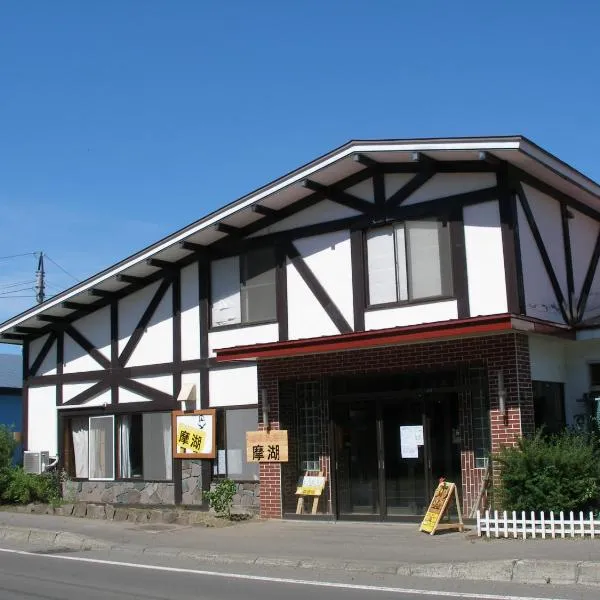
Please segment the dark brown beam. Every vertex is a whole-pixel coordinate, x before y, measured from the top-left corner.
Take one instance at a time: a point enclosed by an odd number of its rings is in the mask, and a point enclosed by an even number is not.
[[[184,241],[179,243],[180,248],[191,251],[197,253],[203,253],[208,251],[209,247],[199,244],[187,241]]]
[[[171,395],[131,379],[125,379],[119,382],[120,386],[154,401],[165,402],[167,405],[170,401],[174,407],[176,403],[173,395]]]
[[[252,211],[258,214],[269,217],[276,217],[278,211],[274,209],[261,205],[256,204],[252,206]]]
[[[386,202],[386,206],[391,207],[397,207],[405,200],[435,175],[435,171],[427,169],[418,173],[413,177],[401,188],[392,195]]]
[[[109,378],[105,376],[105,378],[93,385],[91,387],[77,395],[71,399],[65,402],[63,402],[62,406],[67,406],[84,404],[86,402],[110,388]]]
[[[478,156],[479,160],[487,163],[493,166],[499,167],[504,163],[499,158],[492,154],[488,152],[484,151],[479,151]]]
[[[150,266],[159,268],[167,270],[173,269],[176,263],[158,259],[152,258],[147,260],[146,259],[146,264]]]
[[[345,191],[332,186],[324,185],[306,178],[301,183],[302,186],[315,192],[323,194],[324,197],[362,213],[368,214],[373,211],[373,204],[350,194]]]
[[[588,300],[588,298],[595,275],[600,257],[600,232],[596,239],[595,245],[592,253],[578,302],[577,309],[577,321],[579,322],[583,320]]]
[[[94,311],[93,305],[80,303],[69,301],[65,301],[60,305],[66,309],[78,311]]]
[[[25,337],[24,335],[12,333],[2,333],[0,337],[10,340],[18,341],[22,341]]]
[[[363,154],[358,153],[353,155],[353,160],[366,167],[369,167],[374,169],[378,169],[382,164],[373,159]]]
[[[421,152],[413,152],[411,155],[411,160],[418,163],[432,167],[438,164],[438,161],[425,154]]]
[[[144,285],[144,278],[129,275],[125,274],[120,274],[115,278],[120,282],[135,285]]]
[[[34,328],[18,326],[14,328],[15,332],[24,334],[25,335],[39,335],[41,332],[41,328]]]
[[[89,295],[96,296],[102,298],[109,298],[113,296],[114,294],[115,293],[107,290],[103,290],[96,288],[91,288],[88,292]]]
[[[236,227],[223,223],[219,223],[216,227],[217,231],[230,235],[238,237],[242,234],[240,228]]]
[[[59,324],[64,323],[66,322],[64,317],[48,315],[38,315],[36,319],[42,322]]]
[[[89,340],[74,327],[69,325],[65,328],[65,332],[91,356],[97,362],[106,369],[111,368],[111,363]]]
[[[36,375],[38,370],[48,354],[57,337],[55,332],[51,332],[43,345],[34,361],[29,370],[30,375]]]

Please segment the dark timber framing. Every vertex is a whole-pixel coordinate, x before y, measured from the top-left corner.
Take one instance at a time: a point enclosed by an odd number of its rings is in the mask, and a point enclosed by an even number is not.
[[[354,331],[320,282],[308,266],[293,243],[290,242],[286,249],[287,255],[299,274],[334,324],[340,333],[349,333]]]
[[[352,282],[353,296],[354,331],[365,331],[366,290],[365,275],[365,244],[363,230],[358,230],[353,230],[350,237],[351,253]]]
[[[573,265],[569,226],[569,222],[570,214],[567,206],[564,202],[560,202],[561,220],[564,252],[566,267],[567,284],[568,306],[569,314],[572,321],[575,317],[574,306],[574,280]]]

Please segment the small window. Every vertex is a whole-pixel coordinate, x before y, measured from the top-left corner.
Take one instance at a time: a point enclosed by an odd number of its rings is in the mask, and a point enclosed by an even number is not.
[[[138,479],[160,481],[172,479],[172,458],[171,417],[170,413],[145,413],[143,414],[123,415],[119,421],[119,477],[125,479]]]
[[[256,408],[247,409],[233,409],[221,411],[217,419],[217,458],[214,464],[214,474],[218,476],[225,476],[235,481],[259,481],[259,465],[255,463],[247,463],[246,458],[246,431],[256,431],[258,426],[258,412]]]
[[[593,363],[589,365],[590,381],[590,387],[595,388],[600,388],[600,363]]]
[[[426,221],[409,221],[388,227],[371,230],[367,234],[367,262],[370,305],[415,301],[422,299],[449,296],[452,292],[449,228],[440,222],[428,220]]]
[[[114,416],[89,417],[89,480],[112,480],[115,478],[114,469]]]
[[[275,256],[273,248],[262,248],[241,255],[217,260],[211,263],[212,319],[212,325],[216,327],[233,324],[262,322],[276,319],[276,287]]]

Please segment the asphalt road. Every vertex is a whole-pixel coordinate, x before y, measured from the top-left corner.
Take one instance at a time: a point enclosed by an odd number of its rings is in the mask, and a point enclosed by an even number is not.
[[[345,581],[322,579],[310,573],[297,573],[284,574],[279,570],[234,574],[223,571],[211,572],[167,565],[135,563],[130,556],[103,558],[88,554],[60,554],[42,550],[40,553],[10,549],[0,549],[0,600],[112,600],[116,599],[173,600],[192,599],[199,600],[301,600],[316,598],[327,600],[392,600],[447,600],[451,598],[498,600],[546,599],[551,598],[578,600],[597,598],[598,590],[567,586],[541,589],[530,587],[525,591],[522,586],[500,593],[489,588],[485,583],[466,584],[462,587],[439,580],[428,584],[418,578],[399,580],[382,579],[378,582],[364,582],[352,579]]]

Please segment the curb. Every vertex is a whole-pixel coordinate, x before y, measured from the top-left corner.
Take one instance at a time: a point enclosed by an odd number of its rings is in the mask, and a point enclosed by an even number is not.
[[[480,580],[537,584],[600,586],[600,562],[562,561],[522,559],[444,563],[404,563],[353,561],[344,561],[256,556],[245,554],[226,554],[162,547],[146,547],[129,544],[116,544],[65,531],[55,531],[31,528],[5,527],[0,532],[0,540],[17,544],[26,544],[50,546],[57,550],[74,551],[105,550],[109,552],[123,552],[142,556],[180,558],[214,564],[239,564],[266,567],[293,568],[323,571],[338,571],[463,580]]]

